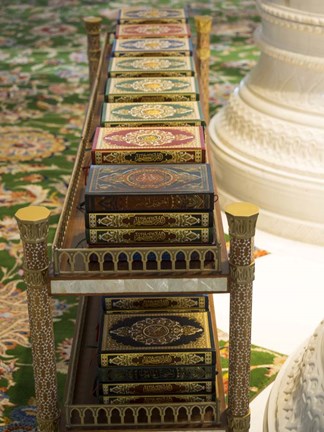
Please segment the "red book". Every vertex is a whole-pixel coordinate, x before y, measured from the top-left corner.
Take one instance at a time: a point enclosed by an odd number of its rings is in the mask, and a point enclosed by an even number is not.
[[[92,164],[135,164],[156,163],[160,164],[173,163],[202,163],[206,162],[204,133],[202,126],[195,126],[191,127],[160,127],[122,128],[118,127],[112,128],[97,128],[93,142],[92,151]]]

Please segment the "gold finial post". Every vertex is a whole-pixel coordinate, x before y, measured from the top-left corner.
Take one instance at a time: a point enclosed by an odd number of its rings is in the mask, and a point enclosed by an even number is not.
[[[32,350],[35,387],[37,406],[37,413],[38,431],[43,432],[54,432],[58,430],[59,414],[57,392],[56,364],[54,334],[49,293],[48,278],[48,270],[49,264],[47,246],[47,240],[50,211],[44,207],[38,206],[30,206],[18,210],[15,215],[18,225],[23,245],[23,260],[24,278],[27,288],[28,309]]]
[[[209,71],[210,49],[210,37],[212,22],[212,17],[203,15],[205,16],[195,16],[195,22],[197,34],[197,66],[198,72],[200,79],[200,90],[202,94],[202,107],[207,124],[209,121]]]
[[[249,393],[250,371],[251,339],[252,301],[252,292],[254,276],[254,260],[253,255],[254,239],[256,223],[259,212],[259,208],[253,204],[242,202],[226,205],[225,210],[229,226],[230,242],[230,252],[229,256],[230,274],[229,282],[230,298],[229,377],[228,404],[228,423],[230,432],[248,432],[250,427]]]
[[[100,55],[100,30],[102,19],[99,17],[88,16],[90,17],[84,17],[83,20],[87,34],[87,48],[89,67],[89,79],[90,89],[91,89],[95,80],[96,75],[98,67]]]

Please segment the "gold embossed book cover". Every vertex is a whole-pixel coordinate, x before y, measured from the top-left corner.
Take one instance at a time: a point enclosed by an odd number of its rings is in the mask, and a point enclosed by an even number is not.
[[[96,245],[123,244],[127,245],[150,244],[211,244],[214,240],[214,228],[196,228],[192,229],[186,228],[151,228],[119,229],[114,228],[110,229],[104,228],[99,229],[86,229],[86,236],[88,244]]]
[[[155,405],[163,404],[186,403],[192,403],[190,402],[198,403],[203,402],[216,401],[216,397],[215,394],[210,394],[192,395],[194,394],[184,395],[181,394],[177,395],[167,395],[149,396],[145,395],[127,396],[104,396],[100,397],[100,401],[105,404],[113,405],[144,404],[157,404]]]
[[[111,57],[108,66],[108,77],[161,77],[184,76],[192,76],[196,75],[195,66],[192,57],[189,56],[185,57],[155,57],[129,57],[125,58]]]
[[[157,365],[159,366],[129,367],[103,367],[99,368],[98,379],[101,383],[109,383],[117,382],[121,383],[138,382],[153,382],[176,381],[198,381],[202,380],[206,381],[215,381],[216,371],[214,365],[175,366],[171,366]]]
[[[199,126],[194,127],[160,127],[122,128],[118,127],[112,128],[97,128],[93,141],[92,150],[92,163],[97,164],[116,164],[175,163],[204,163],[206,159],[205,152],[206,154],[203,128]]]
[[[193,102],[148,102],[144,103],[140,102],[136,103],[103,103],[101,118],[101,126],[108,127],[128,127],[157,126],[161,127],[170,126],[205,126],[205,122],[199,101]]]
[[[125,103],[128,102],[161,102],[184,101],[192,101],[199,100],[199,87],[196,77],[154,77],[149,78],[139,77],[133,78],[109,78],[107,81],[105,91],[105,100],[112,103],[119,102]]]
[[[138,24],[157,23],[182,23],[187,22],[188,18],[187,14],[185,10],[180,8],[176,9],[170,8],[150,8],[139,6],[135,7],[125,7],[120,10],[117,20],[119,24],[134,23]]]
[[[209,312],[179,312],[169,313],[165,312],[124,314],[107,313],[104,315],[99,354],[100,366],[155,366],[159,365],[168,366],[184,365],[189,366],[215,364],[215,348]]]
[[[145,312],[160,311],[164,310],[169,312],[169,309],[176,311],[188,311],[192,312],[197,311],[208,311],[208,295],[204,294],[191,294],[189,295],[179,295],[175,296],[171,295],[157,296],[150,296],[146,295],[121,297],[107,296],[103,297],[104,309],[108,312],[115,312],[132,313],[141,311],[141,313]]]
[[[191,56],[193,51],[191,38],[170,37],[165,37],[163,38],[150,38],[116,39],[114,41],[112,49],[112,56],[117,57],[127,57],[158,56],[162,57],[175,56]]]
[[[214,206],[214,197],[212,179],[209,164],[181,164],[157,165],[149,164],[144,166],[132,165],[92,165],[90,168],[85,193],[85,206],[87,212],[134,211],[169,211],[212,210]]]
[[[149,38],[174,37],[190,37],[191,35],[188,25],[184,23],[171,23],[167,24],[155,23],[149,24],[131,24],[117,25],[116,32],[116,38],[126,39],[131,38]]]
[[[196,394],[213,393],[215,390],[215,381],[192,381],[188,382],[159,382],[143,383],[139,382],[133,383],[100,383],[100,389],[103,395],[137,395],[144,394],[148,395],[179,394]]]
[[[159,213],[142,213],[86,213],[85,217],[86,227],[89,228],[135,228],[133,227],[142,228],[183,228],[206,227],[213,227],[213,216],[212,212],[173,213],[169,212]]]

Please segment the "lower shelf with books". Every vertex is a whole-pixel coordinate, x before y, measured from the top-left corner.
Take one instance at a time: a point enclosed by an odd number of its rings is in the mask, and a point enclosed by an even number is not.
[[[216,376],[217,400],[196,403],[192,402],[158,403],[115,405],[105,405],[99,403],[96,393],[96,388],[98,353],[97,349],[99,328],[101,316],[102,301],[100,297],[82,297],[80,302],[76,328],[66,388],[65,413],[64,425],[62,425],[62,430],[72,429],[77,430],[94,430],[121,431],[134,430],[157,431],[163,429],[174,431],[193,431],[197,430],[212,431],[225,431],[226,429],[223,424],[224,410],[224,402],[223,387],[221,381],[221,372]],[[219,350],[217,348],[217,369],[220,370]]]

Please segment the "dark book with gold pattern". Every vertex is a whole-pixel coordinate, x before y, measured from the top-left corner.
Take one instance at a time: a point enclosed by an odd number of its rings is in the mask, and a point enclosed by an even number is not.
[[[214,240],[214,228],[196,228],[192,229],[184,228],[149,228],[143,229],[139,228],[131,229],[105,229],[86,229],[86,237],[88,243],[94,245],[117,244],[133,245],[144,244],[170,244],[177,243],[184,244],[188,243],[193,244],[211,244]]]
[[[215,347],[209,312],[179,312],[169,313],[165,312],[124,314],[106,313],[104,316],[99,348],[99,363],[101,367],[128,366],[144,367],[153,366],[188,366],[215,365]]]
[[[211,211],[214,207],[214,194],[210,168],[208,164],[172,164],[168,165],[147,165],[143,166],[131,165],[92,165],[90,168],[85,193],[85,207],[87,212],[102,212],[159,211]]]
[[[167,294],[163,296],[150,296],[146,295],[136,296],[119,297],[107,296],[103,297],[103,302],[105,311],[110,312],[114,312],[133,313],[137,311],[143,312],[162,311],[160,310],[170,311],[170,309],[174,311],[208,311],[208,295],[203,294],[179,295],[175,296]]]
[[[100,390],[103,395],[143,395],[141,394],[150,395],[177,394],[196,394],[215,393],[215,382],[211,381],[205,381],[199,382],[192,381],[188,382],[158,382],[142,383],[138,382],[134,383],[100,383]]]
[[[212,212],[172,213],[168,213],[163,213],[86,213],[85,217],[86,227],[89,228],[129,228],[133,227],[140,228],[189,228],[212,227],[213,223],[213,216]]]
[[[193,51],[191,38],[186,38],[166,37],[164,38],[144,38],[122,39],[115,39],[112,48],[112,56],[117,57],[130,57],[157,56],[161,57],[176,56],[191,56]]]
[[[174,128],[166,127],[120,128],[97,128],[93,141],[92,150],[92,163],[97,164],[115,164],[174,163],[205,163],[205,147],[204,132],[201,126],[195,127],[180,127]]]
[[[129,7],[123,8],[119,11],[119,15],[116,21],[120,24],[132,23],[133,24],[162,23],[182,23],[187,22],[188,18],[186,13],[184,9],[158,8],[147,8],[138,6],[140,7]]]
[[[136,102],[161,102],[184,101],[192,101],[199,100],[199,90],[198,83],[195,77],[153,77],[149,78],[138,77],[134,78],[109,78],[107,81],[105,91],[105,100],[112,103],[119,102],[119,103]]]
[[[111,57],[108,65],[108,77],[153,77],[192,76],[196,75],[195,66],[192,57],[187,57],[130,57],[125,58]]]
[[[201,108],[200,101],[194,102],[172,102],[120,103],[103,103],[101,118],[101,126],[106,127],[134,127],[153,126],[163,127],[168,126],[172,127],[185,126],[205,126],[205,120]]]
[[[185,395],[179,394],[181,395],[166,395],[150,396],[146,395],[126,396],[101,396],[99,399],[101,403],[106,404],[118,405],[139,404],[153,404],[157,405],[164,404],[185,403],[189,403],[193,402],[196,403],[213,401],[217,400],[215,394],[210,394],[192,395],[194,394]]]
[[[168,24],[154,23],[149,24],[129,24],[117,25],[115,34],[116,38],[124,39],[133,38],[149,38],[174,37],[190,37],[191,35],[188,25],[185,23],[172,23]]]
[[[99,368],[98,378],[100,382],[105,383],[114,382],[118,382],[120,383],[125,382],[127,383],[135,381],[147,382],[172,381],[180,381],[215,380],[216,373],[215,366],[211,365],[207,366],[203,365],[199,366],[164,366],[162,365],[158,367],[151,366],[145,367],[105,367]]]

